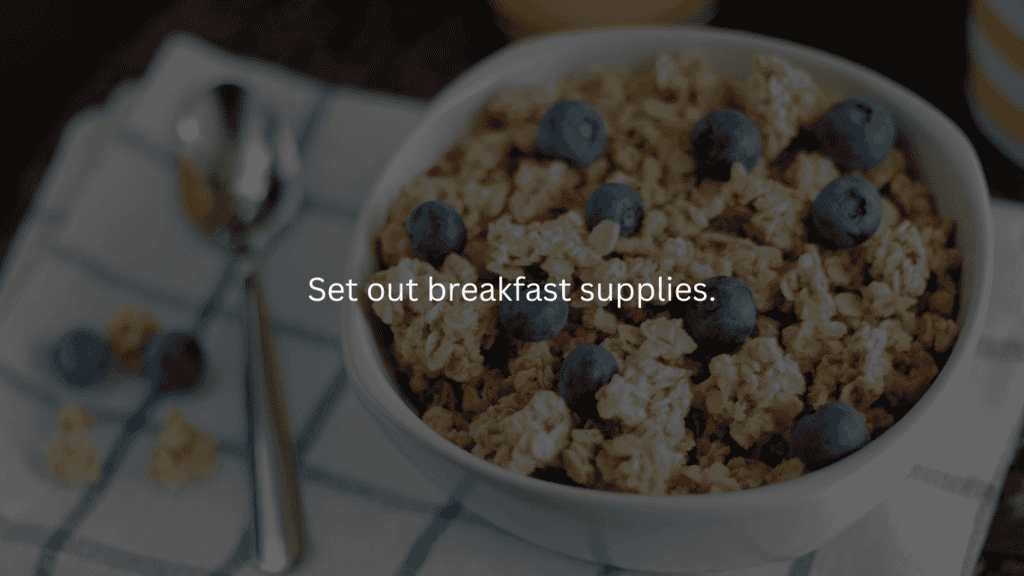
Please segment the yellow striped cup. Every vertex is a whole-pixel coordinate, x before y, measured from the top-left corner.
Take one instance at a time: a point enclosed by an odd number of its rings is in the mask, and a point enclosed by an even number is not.
[[[974,120],[992,143],[1019,166],[1024,167],[1024,3],[1020,0],[974,0],[967,29],[970,59],[967,83],[967,95]]]

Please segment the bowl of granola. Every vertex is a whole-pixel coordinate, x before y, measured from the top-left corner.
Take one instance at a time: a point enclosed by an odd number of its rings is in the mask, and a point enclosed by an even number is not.
[[[379,179],[357,225],[349,272],[366,289],[343,313],[343,354],[361,401],[395,443],[424,473],[478,514],[527,541],[586,560],[652,571],[733,569],[795,558],[824,544],[881,502],[912,467],[913,456],[949,417],[951,396],[964,385],[989,298],[993,243],[986,182],[975,152],[961,131],[929,103],[875,72],[814,49],[752,34],[703,28],[662,28],[580,32],[542,37],[513,45],[482,61],[441,93]]]

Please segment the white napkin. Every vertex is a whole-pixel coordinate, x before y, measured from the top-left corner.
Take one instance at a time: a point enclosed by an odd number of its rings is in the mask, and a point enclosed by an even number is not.
[[[304,461],[302,476],[312,553],[298,574],[424,575],[457,574],[635,574],[570,558],[529,544],[494,527],[458,505],[403,458],[378,429],[348,386],[338,350],[338,304],[309,301],[308,278],[341,279],[347,234],[370,183],[421,115],[424,103],[348,89],[328,89],[281,70],[231,57],[187,36],[170,39],[146,75],[111,98],[105,108],[82,113],[68,127],[43,186],[0,277],[0,575],[34,575],[41,548],[85,493],[53,481],[45,467],[45,453],[55,434],[54,417],[65,400],[73,400],[98,415],[93,435],[102,455],[108,453],[125,419],[145,392],[145,382],[128,377],[102,393],[71,393],[39,361],[41,350],[73,325],[104,326],[115,307],[128,303],[153,310],[165,328],[188,327],[224,272],[226,257],[191,230],[177,206],[169,126],[184,97],[224,80],[246,83],[290,115],[304,146],[309,199],[297,224],[266,263],[264,281],[288,388],[290,422]],[[727,573],[734,576],[832,574],[972,574],[1017,437],[1024,398],[1021,369],[1024,332],[1024,302],[1015,290],[1024,274],[1024,207],[994,201],[999,252],[992,312],[972,375],[973,384],[935,454],[922,461],[895,496],[816,553],[793,562]],[[175,408],[220,441],[218,467],[209,479],[173,493],[145,478],[150,454],[162,425],[159,414],[135,441],[118,472],[56,559],[54,575],[252,574],[245,537],[250,518],[238,318],[230,304],[218,310],[201,338],[212,368],[207,388],[195,397],[163,400],[159,413]]]

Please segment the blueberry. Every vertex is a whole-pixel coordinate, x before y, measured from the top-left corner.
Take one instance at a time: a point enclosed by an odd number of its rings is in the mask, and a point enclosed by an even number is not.
[[[884,160],[894,146],[896,132],[895,122],[891,112],[881,104],[866,99],[854,98],[840,103],[829,109],[819,121],[816,130],[819,145],[823,152],[845,171],[862,171],[875,167]]]
[[[811,216],[814,227],[822,243],[833,249],[846,249],[862,243],[871,237],[879,228],[883,212],[883,206],[880,194],[868,181],[856,176],[842,176],[832,181],[818,194],[811,208]]]
[[[596,109],[587,102],[580,100],[566,100],[554,104],[544,115],[539,125],[537,138],[538,148],[543,153],[568,160],[582,168],[587,167],[603,154],[607,142],[608,132],[606,124]]]
[[[696,301],[692,295],[691,300],[681,303],[684,318],[690,335],[704,351],[726,352],[743,343],[754,331],[757,315],[757,310],[751,291],[742,281],[728,276],[716,276],[704,281],[702,291],[708,296],[702,301]]]
[[[814,412],[804,416],[795,424],[792,434],[791,446],[796,456],[811,470],[816,470],[835,462],[855,451],[867,442],[867,430],[864,418],[855,408],[845,402],[832,402],[823,405]]]
[[[410,214],[406,223],[406,228],[414,254],[438,268],[448,254],[461,252],[467,241],[467,232],[461,216],[457,210],[442,201],[432,200],[418,205]]]
[[[158,390],[166,392],[181,392],[189,390],[199,383],[205,374],[206,364],[202,349],[194,333],[185,331],[176,331],[162,334],[150,340],[145,347],[143,358],[146,375],[156,382]]]
[[[585,207],[585,218],[588,229],[592,230],[596,226],[603,220],[612,220],[620,224],[620,236],[627,237],[634,237],[640,230],[644,214],[643,201],[637,192],[630,186],[620,183],[607,183],[597,188],[592,194]]]
[[[620,371],[616,359],[607,349],[595,344],[587,344],[575,348],[565,357],[560,371],[559,382],[560,394],[570,408],[578,414],[595,420],[599,419],[595,394],[598,390],[610,381],[613,375]]]
[[[109,343],[93,331],[86,329],[77,329],[69,332],[62,337],[54,350],[54,360],[56,369],[63,379],[70,384],[78,386],[89,386],[97,383],[105,378],[111,368],[112,349]]]
[[[747,116],[740,112],[726,109],[716,109],[697,122],[690,135],[690,149],[697,167],[697,177],[727,182],[730,178],[732,165],[740,161],[748,171],[753,170],[762,152],[762,139],[758,128]]]
[[[526,293],[533,289],[533,284],[527,284],[526,290],[520,293],[520,299],[503,300],[499,307],[499,320],[507,333],[521,340],[532,342],[538,342],[547,340],[557,335],[567,323],[569,308],[568,302],[559,297],[550,302],[543,300],[531,301],[526,298]],[[545,292],[542,288],[541,297],[545,296]]]

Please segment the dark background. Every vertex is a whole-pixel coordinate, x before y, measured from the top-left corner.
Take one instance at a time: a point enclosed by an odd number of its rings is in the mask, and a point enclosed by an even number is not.
[[[7,104],[3,135],[6,141],[0,196],[0,259],[31,200],[67,121],[85,107],[102,104],[109,92],[123,80],[141,75],[165,34],[177,30],[191,31],[230,51],[274,61],[331,84],[345,84],[428,99],[463,70],[508,42],[486,0],[455,4],[404,1],[380,2],[178,0],[174,2],[105,3],[14,1],[0,2],[0,84]],[[711,25],[763,33],[816,47],[873,68],[918,93],[952,118],[972,140],[984,165],[993,194],[1024,201],[1024,174],[982,136],[970,118],[964,90],[967,62],[966,27],[969,2],[907,2],[899,0],[862,0],[837,4],[804,0],[782,2],[722,0]],[[1011,527],[1005,505],[999,509],[984,557],[990,570],[997,570],[1004,561],[1024,561],[1024,523]],[[1005,494],[1024,482],[1024,459],[1019,458]]]
[[[108,92],[122,80],[140,75],[166,32],[187,29],[229,50],[274,61],[328,82],[428,98],[468,66],[507,43],[486,0],[452,4],[405,1],[372,2],[182,0],[99,5],[79,2],[8,1],[0,4],[0,68],[8,114],[3,136],[8,140],[0,198],[0,258],[44,173],[65,121],[84,107],[102,103]],[[971,121],[964,93],[967,2],[926,3],[891,0],[859,0],[834,9],[830,3],[801,0],[779,2],[720,0],[720,8],[711,25],[763,33],[803,43],[846,57],[889,76],[929,100],[961,126],[976,146],[995,194],[1024,200],[1024,173],[988,143]]]

